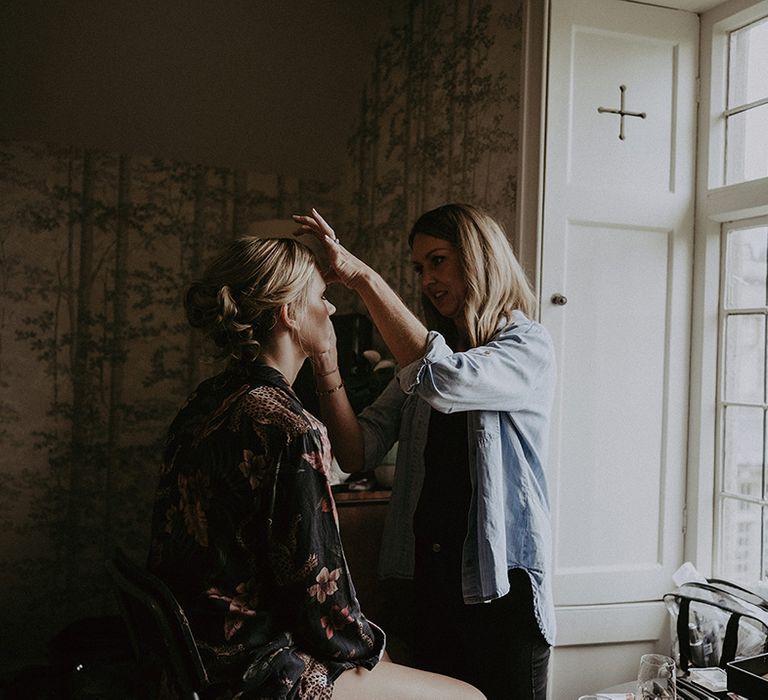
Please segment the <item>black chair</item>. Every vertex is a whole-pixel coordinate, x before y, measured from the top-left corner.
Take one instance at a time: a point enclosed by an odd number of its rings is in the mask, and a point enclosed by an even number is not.
[[[106,562],[139,666],[138,688],[139,698],[156,698],[169,692],[185,700],[201,700],[219,697],[223,688],[210,682],[188,621],[181,607],[169,589],[161,580],[133,562],[119,548],[112,559]]]

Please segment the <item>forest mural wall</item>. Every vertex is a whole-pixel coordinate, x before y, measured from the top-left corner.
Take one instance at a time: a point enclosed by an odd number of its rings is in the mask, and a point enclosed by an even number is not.
[[[377,261],[380,270],[414,309],[420,301],[407,248],[407,231],[420,213],[449,201],[468,201],[488,209],[511,232],[515,214],[518,160],[523,3],[519,0],[508,2],[476,2],[472,0],[412,0],[404,4],[403,17],[377,44],[370,77],[361,93],[358,125],[350,140],[351,191],[348,228],[358,233],[356,252],[366,259]]]
[[[102,564],[117,543],[138,561],[144,559],[154,489],[164,433],[180,402],[202,377],[215,371],[198,339],[185,326],[181,304],[184,287],[222,241],[248,231],[257,222],[283,220],[314,205],[333,222],[349,248],[378,268],[415,310],[419,293],[410,267],[405,234],[418,213],[446,201],[464,200],[483,205],[510,228],[515,215],[522,2],[479,3],[472,0],[407,0],[372,56],[370,77],[360,97],[358,124],[349,141],[349,169],[331,184],[284,174],[263,174],[57,145],[0,142],[0,443],[0,520],[3,557],[0,561],[0,655],[3,670],[45,656],[45,642],[72,620],[116,612]],[[360,310],[354,298],[336,293],[341,311]]]
[[[253,221],[287,218],[287,212],[306,210],[310,204],[334,213],[328,185],[278,176],[266,176],[69,148],[23,144],[0,144],[0,433],[4,446],[0,471],[0,516],[14,537],[10,555],[2,558],[3,617],[4,639],[25,640],[41,629],[49,634],[69,620],[98,613],[111,603],[102,564],[119,542],[140,561],[145,557],[148,521],[163,434],[179,403],[204,375],[213,372],[199,340],[185,325],[180,303],[185,284],[198,273],[207,255],[225,240],[247,231]]]

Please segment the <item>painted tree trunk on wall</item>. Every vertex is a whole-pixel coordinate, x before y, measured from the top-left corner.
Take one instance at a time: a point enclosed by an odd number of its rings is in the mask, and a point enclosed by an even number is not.
[[[189,252],[189,263],[188,278],[195,280],[202,274],[202,263],[204,232],[204,218],[206,187],[206,171],[199,167],[193,177],[193,216],[188,244]],[[187,331],[187,347],[186,360],[187,372],[186,383],[187,391],[191,392],[196,387],[200,380],[200,342],[199,333],[190,326]]]
[[[92,380],[88,367],[92,338],[92,302],[94,243],[94,155],[87,150],[83,156],[82,187],[80,215],[79,261],[78,272],[76,314],[73,339],[71,452],[69,486],[69,502],[66,526],[69,536],[66,566],[66,592],[69,598],[74,588],[74,583],[79,575],[79,564],[82,553],[82,525],[84,514],[83,495],[87,488],[87,482],[93,467],[89,439],[94,418]]]
[[[129,238],[131,215],[131,162],[129,156],[119,155],[114,257],[114,288],[112,292],[112,333],[110,353],[109,397],[106,458],[104,481],[104,517],[103,550],[105,558],[111,556],[115,541],[113,520],[115,488],[115,475],[120,467],[120,443],[123,426],[123,395],[125,366],[127,355],[127,338],[128,318],[127,307],[129,255]]]
[[[379,187],[378,172],[380,133],[379,121],[383,113],[382,98],[382,48],[379,44],[376,49],[372,78],[372,89],[371,118],[370,123],[366,125],[366,131],[368,138],[370,155],[369,176],[368,184],[362,183],[362,187],[368,189],[368,212],[364,226],[369,230],[373,230],[377,217],[379,202],[378,191]]]

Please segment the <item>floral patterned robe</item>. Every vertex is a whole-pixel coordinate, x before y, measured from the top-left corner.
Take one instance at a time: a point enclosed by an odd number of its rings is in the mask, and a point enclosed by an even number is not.
[[[211,678],[230,682],[235,695],[244,698],[331,698],[333,680],[343,671],[358,665],[371,669],[381,657],[385,634],[362,615],[342,549],[335,506],[327,476],[332,456],[324,425],[305,411],[279,371],[255,362],[248,367],[234,366],[201,384],[176,417],[170,429],[154,513],[148,568],[167,582],[187,614]]]

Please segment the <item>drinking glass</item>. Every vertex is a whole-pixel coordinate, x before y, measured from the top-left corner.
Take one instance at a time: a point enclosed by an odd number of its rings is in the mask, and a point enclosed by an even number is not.
[[[638,690],[636,700],[677,700],[675,665],[674,660],[670,657],[658,654],[646,654],[641,657],[638,679]]]

